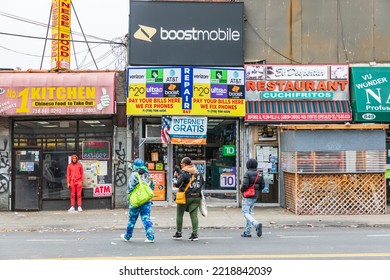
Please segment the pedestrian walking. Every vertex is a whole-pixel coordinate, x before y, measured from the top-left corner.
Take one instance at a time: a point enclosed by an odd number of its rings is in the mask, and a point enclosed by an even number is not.
[[[75,207],[76,197],[77,199],[77,211],[83,211],[82,206],[82,191],[84,176],[84,172],[82,164],[78,160],[78,155],[71,155],[71,161],[68,165],[66,174],[67,184],[70,190],[70,204],[71,206],[68,211],[72,212],[76,211]]]
[[[244,233],[241,234],[241,237],[251,237],[251,231],[253,226],[256,230],[257,236],[261,238],[262,232],[262,224],[255,219],[252,215],[252,211],[254,207],[254,205],[258,198],[259,192],[263,189],[265,185],[263,177],[257,169],[258,163],[256,159],[249,159],[246,164],[247,171],[245,172],[241,188],[242,198],[242,212],[244,216],[246,221],[246,225]],[[252,186],[254,187],[254,194],[248,197],[244,197],[244,192]]]
[[[140,216],[142,222],[145,230],[146,237],[145,242],[148,243],[154,243],[155,236],[154,235],[153,225],[150,218],[151,209],[152,205],[152,201],[149,201],[138,207],[134,207],[129,204],[129,217],[125,234],[121,234],[121,238],[125,241],[130,241],[133,235],[134,228],[139,216]],[[130,176],[127,191],[128,196],[139,183],[139,180],[142,180],[148,183],[151,189],[154,190],[154,183],[152,180],[143,160],[141,159],[135,159],[133,166],[133,171]]]
[[[183,220],[184,212],[189,212],[192,228],[192,233],[188,240],[194,241],[198,241],[198,229],[199,225],[198,216],[198,211],[201,201],[201,191],[204,186],[204,181],[203,176],[196,168],[192,163],[192,160],[188,157],[184,157],[181,161],[181,169],[178,174],[173,183],[173,187],[178,188],[178,191],[184,191],[186,188],[185,194],[186,200],[186,204],[177,204],[176,213],[176,233],[172,238],[176,240],[181,240],[182,236]]]

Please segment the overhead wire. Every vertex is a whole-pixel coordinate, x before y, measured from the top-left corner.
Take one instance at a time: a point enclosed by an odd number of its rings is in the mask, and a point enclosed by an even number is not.
[[[110,45],[112,50],[112,54],[116,56],[113,50],[113,46],[117,46],[119,48],[125,48],[126,43],[121,40],[119,43],[116,37],[114,42],[114,40],[109,40],[86,34],[82,31],[82,32],[71,31],[71,39],[69,40],[73,46],[73,52],[72,56],[76,61],[76,65],[78,69],[77,55],[82,53],[86,50],[79,52],[75,52],[75,43],[80,43],[87,44],[87,48],[86,52],[91,54],[93,58],[92,49],[93,49],[99,46]],[[0,11],[0,16],[8,17],[9,18],[31,24],[43,27],[48,29],[52,27],[52,25],[39,22],[17,16],[7,13]],[[12,33],[4,32],[0,32],[0,35],[18,37],[30,39],[50,41],[57,40],[52,38],[48,38],[48,34],[46,34],[46,39],[45,37]],[[23,52],[19,52],[13,49],[8,48],[0,45],[0,48],[13,52],[24,55],[34,57],[50,57],[52,56],[44,56],[44,54],[40,55],[30,54]],[[73,37],[76,36],[83,36],[84,40],[78,40]],[[102,55],[106,58],[109,54],[109,51]],[[98,68],[96,62],[95,64],[96,68]],[[91,43],[95,46],[90,46]],[[125,35],[123,38],[127,37]],[[80,27],[82,29],[81,24]],[[41,67],[42,69],[42,62]]]
[[[285,55],[276,49],[269,43],[264,39],[262,35],[258,32],[257,31],[250,22],[249,20],[245,19],[245,21],[249,26],[252,30],[257,36],[259,38],[273,51],[282,57],[290,61],[298,64],[302,64],[302,62],[297,61],[293,59],[292,58]]]

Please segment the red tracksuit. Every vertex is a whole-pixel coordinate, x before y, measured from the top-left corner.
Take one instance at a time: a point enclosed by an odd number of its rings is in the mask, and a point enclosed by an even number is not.
[[[70,189],[70,202],[72,207],[76,206],[75,205],[75,201],[76,195],[77,193],[77,204],[80,208],[82,205],[82,188],[84,177],[84,173],[82,164],[79,161],[78,163],[78,159],[77,155],[72,155],[71,160],[72,158],[72,162],[68,165],[67,170],[67,183]]]

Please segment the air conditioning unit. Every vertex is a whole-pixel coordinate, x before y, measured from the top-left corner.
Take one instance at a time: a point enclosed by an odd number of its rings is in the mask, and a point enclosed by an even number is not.
[[[152,125],[150,124],[145,126],[145,137],[148,138],[161,138],[161,125]]]

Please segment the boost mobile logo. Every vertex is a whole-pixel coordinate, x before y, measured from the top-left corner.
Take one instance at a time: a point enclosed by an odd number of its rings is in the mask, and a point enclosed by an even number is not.
[[[152,42],[151,39],[155,34],[158,31],[154,28],[143,25],[138,24],[139,28],[133,35],[135,39],[141,40],[149,42]]]
[[[194,28],[182,30],[183,29],[176,30],[172,29],[172,30],[165,29],[162,27],[160,27],[159,33],[161,41],[239,41],[241,36],[239,31],[234,30],[231,28],[220,28],[209,30],[199,30]],[[134,38],[140,40],[144,41],[151,42],[151,38],[156,34],[157,30],[156,28],[138,24],[139,28],[134,34]]]

